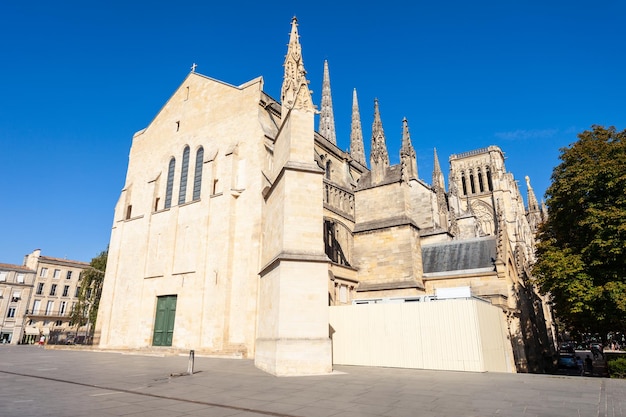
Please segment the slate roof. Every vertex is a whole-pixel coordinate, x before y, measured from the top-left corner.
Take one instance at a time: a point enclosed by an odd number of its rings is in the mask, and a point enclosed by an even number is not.
[[[0,263],[0,270],[11,270],[15,271],[31,273],[35,273],[37,271],[32,270],[25,266],[10,264]]]
[[[424,273],[431,273],[490,268],[494,268],[494,263],[496,256],[496,238],[492,236],[458,241],[453,241],[422,246],[423,269]]]

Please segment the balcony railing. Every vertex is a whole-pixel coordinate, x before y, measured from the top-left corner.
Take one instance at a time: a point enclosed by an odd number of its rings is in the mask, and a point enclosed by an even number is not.
[[[69,317],[71,312],[68,308],[63,312],[57,309],[55,310],[40,309],[34,310],[31,309],[26,311],[26,316],[52,317],[58,317],[60,318],[65,317]]]
[[[332,208],[353,218],[354,216],[354,194],[336,186],[324,180],[324,203]]]

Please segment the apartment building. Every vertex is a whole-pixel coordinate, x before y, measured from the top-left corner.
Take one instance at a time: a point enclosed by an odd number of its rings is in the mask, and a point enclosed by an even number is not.
[[[0,263],[0,343],[5,344],[18,344],[22,339],[24,332],[25,316],[32,293],[35,276],[35,271],[29,268],[24,266]]]
[[[25,256],[24,267],[34,272],[32,287],[32,295],[24,316],[24,335],[21,343],[33,343],[42,336],[46,337],[47,343],[83,343],[90,323],[79,328],[73,325],[70,320],[70,314],[77,301],[80,288],[81,274],[83,270],[89,267],[89,263],[53,257],[41,256],[40,248]]]

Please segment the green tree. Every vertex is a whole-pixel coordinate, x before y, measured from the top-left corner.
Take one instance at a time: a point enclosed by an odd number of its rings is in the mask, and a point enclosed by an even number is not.
[[[87,330],[91,331],[96,322],[108,255],[108,248],[90,261],[90,266],[81,272],[80,281],[80,290],[78,295],[78,299],[70,315],[72,323],[78,327],[89,325]]]
[[[562,323],[578,331],[595,331],[604,333],[609,330],[624,330],[626,317],[626,130],[619,132],[613,127],[606,128],[593,125],[592,129],[580,133],[577,141],[561,150],[560,163],[552,172],[552,183],[546,192],[549,219],[542,225],[538,236],[537,259],[533,272],[541,292],[551,294],[556,315]]]

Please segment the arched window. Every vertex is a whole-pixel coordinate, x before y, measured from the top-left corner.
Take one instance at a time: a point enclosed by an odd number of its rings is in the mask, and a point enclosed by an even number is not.
[[[200,199],[201,186],[202,178],[203,154],[203,147],[200,147],[197,151],[196,156],[194,178],[193,195],[192,199],[195,201]]]
[[[174,175],[175,165],[175,158],[172,157],[169,163],[168,174],[167,179],[166,190],[166,194],[165,199],[164,208],[167,209],[171,207],[172,196],[173,190]]]
[[[467,195],[467,187],[465,175],[466,174],[462,173],[461,178],[462,185],[462,189],[463,195]]]
[[[479,189],[481,193],[485,191],[484,190],[483,177],[482,172],[479,168],[478,171],[478,177]]]
[[[472,171],[470,171],[469,180],[470,181],[471,193],[474,194],[476,193],[474,180],[474,176]]]
[[[331,162],[329,159],[326,163],[326,167],[325,178],[330,180],[331,176]]]
[[[179,196],[178,203],[179,205],[185,203],[186,197],[187,180],[188,176],[188,170],[190,150],[189,146],[185,146],[183,153],[183,158],[181,170],[181,174],[179,192]]]
[[[492,181],[491,172],[489,167],[486,167],[486,174],[487,178],[488,188],[489,191],[493,191],[493,186]]]

